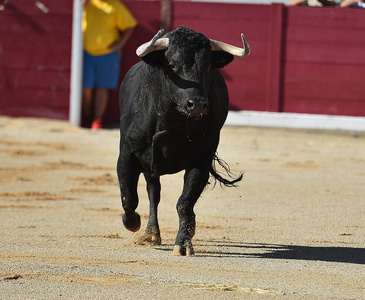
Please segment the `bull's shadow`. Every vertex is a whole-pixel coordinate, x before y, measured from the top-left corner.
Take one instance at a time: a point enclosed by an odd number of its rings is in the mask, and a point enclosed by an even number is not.
[[[254,243],[246,243],[230,241],[200,241],[195,243],[196,255],[199,257],[234,258],[253,258],[272,259],[295,260],[320,261],[356,264],[365,264],[365,248],[341,247],[317,247],[309,246],[287,245],[276,244]],[[165,248],[158,248],[161,250],[168,250]]]

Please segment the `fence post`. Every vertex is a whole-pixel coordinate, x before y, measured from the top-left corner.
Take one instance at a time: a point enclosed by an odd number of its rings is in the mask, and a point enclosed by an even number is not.
[[[70,98],[69,119],[70,123],[76,126],[80,126],[81,121],[82,91],[82,77],[83,43],[82,22],[82,18],[83,8],[80,0],[74,0],[73,5],[73,15],[72,38],[72,46],[71,69],[70,94]]]
[[[282,54],[283,32],[283,18],[284,4],[271,4],[270,7],[269,28],[268,33],[267,66],[266,93],[266,110],[273,112],[280,112],[282,109],[281,105],[282,91]]]

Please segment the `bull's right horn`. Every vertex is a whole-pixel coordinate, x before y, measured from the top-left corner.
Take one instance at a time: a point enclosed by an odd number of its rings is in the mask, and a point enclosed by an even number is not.
[[[213,51],[224,51],[229,53],[235,56],[241,57],[245,57],[249,55],[250,53],[250,49],[249,45],[244,36],[242,32],[241,37],[243,44],[243,48],[236,47],[219,41],[213,40],[211,38],[211,46]]]
[[[158,31],[158,32],[152,39],[152,40],[148,42],[143,44],[137,48],[136,53],[139,57],[143,57],[144,56],[151,52],[159,50],[163,50],[167,48],[169,44],[169,39],[167,38],[162,38],[160,37],[164,35],[164,30],[162,29]]]

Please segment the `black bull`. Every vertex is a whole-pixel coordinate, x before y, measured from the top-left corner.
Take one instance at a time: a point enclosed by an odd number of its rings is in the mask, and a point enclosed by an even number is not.
[[[142,61],[133,66],[125,76],[120,89],[120,152],[117,165],[117,170],[123,208],[125,212],[122,218],[125,227],[134,232],[140,229],[141,223],[139,214],[135,212],[138,205],[137,185],[140,173],[143,173],[147,184],[147,190],[150,203],[149,219],[144,236],[145,241],[155,244],[161,244],[161,239],[157,216],[157,208],[160,201],[161,186],[159,176],[166,174],[170,174],[185,170],[183,191],[177,202],[177,210],[179,218],[179,228],[173,253],[175,255],[190,255],[194,253],[191,240],[195,232],[195,215],[193,209],[195,204],[208,182],[209,173],[217,180],[227,186],[232,186],[242,179],[242,175],[228,180],[219,175],[215,169],[215,162],[221,164],[230,176],[228,167],[216,155],[221,130],[228,112],[228,91],[222,75],[217,69],[223,67],[232,61],[235,55],[243,57],[249,55],[249,47],[243,35],[244,49],[208,39],[204,35],[183,27],[170,32],[163,37],[161,31],[148,43],[144,44],[136,50]]]

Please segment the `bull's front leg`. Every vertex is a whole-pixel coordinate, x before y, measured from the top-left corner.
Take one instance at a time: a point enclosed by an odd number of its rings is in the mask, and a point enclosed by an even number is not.
[[[177,235],[175,244],[173,252],[173,255],[184,255],[189,256],[194,254],[193,246],[191,240],[195,233],[195,219],[194,206],[202,192],[208,181],[209,177],[209,169],[203,169],[195,168],[190,170],[186,171],[184,178],[184,186],[182,194],[179,199],[177,205],[177,210],[179,217],[179,230]]]
[[[138,170],[136,163],[127,152],[121,149],[117,165],[117,172],[121,195],[121,199],[123,208],[125,212],[122,216],[122,220],[125,228],[133,232],[139,231],[141,224],[141,220],[139,214],[135,212],[138,206],[139,201],[137,191],[138,180],[140,172]]]
[[[144,174],[147,184],[147,190],[150,203],[149,218],[146,230],[144,236],[145,241],[155,245],[160,245],[161,243],[160,229],[159,228],[157,213],[158,213],[158,205],[160,201],[161,186],[159,177],[154,177],[150,174],[146,173]]]

